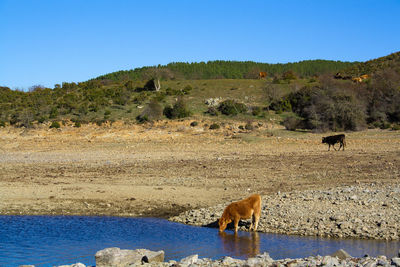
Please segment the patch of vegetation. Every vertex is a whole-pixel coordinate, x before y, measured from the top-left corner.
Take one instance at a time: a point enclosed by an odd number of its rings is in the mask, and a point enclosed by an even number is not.
[[[218,109],[222,114],[227,115],[232,115],[232,116],[236,115],[240,113],[245,113],[247,110],[247,108],[245,104],[231,100],[224,100],[218,107]]]
[[[163,107],[154,99],[149,103],[147,105],[141,114],[136,117],[136,120],[140,123],[142,123],[157,120],[161,118],[163,114]]]
[[[187,107],[186,104],[182,98],[179,98],[177,102],[171,107],[172,106],[166,106],[163,111],[163,113],[166,117],[170,119],[183,118],[187,117],[191,115],[191,113]]]
[[[60,123],[57,121],[53,121],[49,127],[49,128],[53,128],[57,129],[61,127]]]
[[[216,123],[214,123],[210,125],[209,129],[213,130],[217,129],[220,129],[220,125]]]

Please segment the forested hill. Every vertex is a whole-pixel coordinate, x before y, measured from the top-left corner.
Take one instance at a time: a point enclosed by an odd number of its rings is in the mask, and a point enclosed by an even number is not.
[[[142,80],[157,76],[166,79],[184,79],[188,80],[203,79],[253,79],[258,78],[259,71],[266,72],[269,77],[280,76],[284,73],[289,71],[293,72],[300,77],[305,77],[318,76],[325,73],[334,73],[354,66],[359,62],[348,62],[324,60],[308,60],[299,62],[282,64],[280,63],[276,64],[260,63],[249,61],[244,62],[236,61],[212,61],[196,63],[186,63],[178,62],[150,67],[137,68],[133,70],[121,71],[111,73],[100,76],[93,80],[111,80],[115,81],[130,80]]]
[[[357,77],[361,75],[368,74],[370,75],[382,70],[386,70],[390,69],[395,70],[400,70],[400,52],[396,52],[386,56],[371,60],[357,64],[355,64],[341,71],[341,75],[344,76]]]

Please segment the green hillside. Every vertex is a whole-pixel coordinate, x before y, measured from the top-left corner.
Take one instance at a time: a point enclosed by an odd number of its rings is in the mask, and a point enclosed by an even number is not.
[[[400,123],[400,81],[399,52],[385,57],[358,64],[354,63],[316,60],[284,64],[267,64],[251,62],[214,61],[205,63],[173,63],[163,66],[142,68],[133,70],[110,73],[88,81],[79,83],[64,83],[53,88],[34,87],[28,92],[15,91],[5,87],[0,87],[0,126],[31,127],[43,123],[52,124],[57,128],[57,122],[72,121],[78,127],[83,123],[95,123],[100,124],[120,120],[130,123],[144,123],[155,120],[188,117],[195,119],[206,118],[219,123],[227,119],[243,121],[260,121],[274,119],[283,123],[287,129],[308,129],[318,131],[327,131],[359,130],[366,127],[397,128]],[[354,69],[361,73],[368,73],[371,77],[361,83],[355,83],[350,80],[333,79],[336,72],[355,73]],[[266,79],[257,79],[259,71],[269,72]],[[159,84],[162,89],[156,90]]]
[[[370,75],[375,73],[384,69],[400,69],[400,52],[396,52],[384,57],[382,57],[357,64],[352,65],[340,71],[343,76],[347,76],[356,77],[366,74]]]

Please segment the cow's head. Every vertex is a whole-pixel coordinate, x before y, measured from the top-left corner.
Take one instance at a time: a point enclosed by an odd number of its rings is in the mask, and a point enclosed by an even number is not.
[[[228,224],[233,220],[229,219],[228,219],[224,217],[221,217],[219,220],[219,232],[223,232],[226,228]]]

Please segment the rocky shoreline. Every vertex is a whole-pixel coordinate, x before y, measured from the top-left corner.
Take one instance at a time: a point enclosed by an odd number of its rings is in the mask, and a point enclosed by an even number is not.
[[[262,211],[258,231],[262,232],[294,235],[345,238],[355,238],[389,240],[399,240],[400,236],[400,184],[382,185],[374,183],[350,186],[344,186],[322,190],[314,190],[290,192],[263,196]],[[191,225],[217,227],[217,222],[228,202],[213,207],[190,210],[168,220]],[[247,230],[251,222],[244,222],[239,225],[241,230]]]
[[[288,266],[292,267],[301,266],[355,266],[359,267],[363,266],[367,267],[382,266],[391,266],[400,267],[400,250],[398,257],[394,257],[389,259],[385,256],[373,257],[365,256],[361,258],[354,258],[342,249],[331,255],[325,256],[312,256],[305,258],[273,260],[267,252],[244,260],[237,259],[229,257],[224,257],[218,260],[213,260],[206,258],[199,258],[198,255],[192,255],[184,258],[179,261],[171,260],[164,263],[164,251],[152,251],[144,249],[130,250],[115,248],[107,248],[97,252],[95,256],[97,267],[122,267],[145,266],[180,267],[194,266],[202,267],[221,266],[245,266],[249,267],[268,266],[279,267]],[[79,262],[71,265],[62,265],[57,267],[85,267],[87,266]],[[34,267],[34,265],[24,265],[24,267]]]

